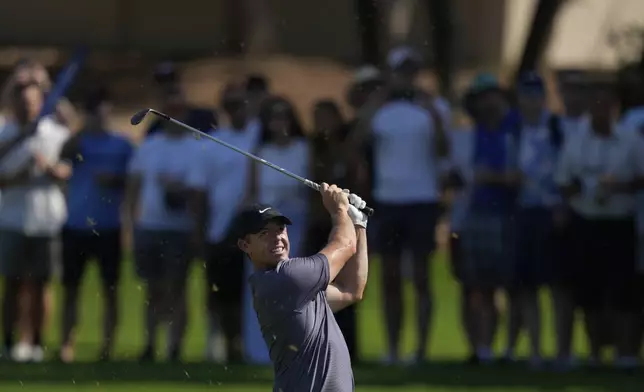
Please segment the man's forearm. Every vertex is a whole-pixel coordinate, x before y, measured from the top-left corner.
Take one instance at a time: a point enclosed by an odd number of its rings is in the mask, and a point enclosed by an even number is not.
[[[356,242],[356,235],[353,223],[345,210],[331,216],[332,222],[332,229],[329,238],[329,243],[338,243],[346,246],[352,248],[352,253],[355,254]]]
[[[366,229],[356,226],[357,249],[356,253],[345,265],[336,278],[334,282],[342,291],[349,293],[358,301],[362,299],[366,285],[368,274],[368,253]]]

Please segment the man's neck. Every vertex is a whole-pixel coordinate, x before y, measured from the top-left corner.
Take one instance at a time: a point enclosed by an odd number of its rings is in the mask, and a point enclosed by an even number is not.
[[[545,121],[543,120],[545,119],[547,115],[545,111],[541,111],[543,112],[525,115],[524,116],[524,124],[528,126],[534,127],[542,125]]]
[[[592,126],[593,132],[597,135],[601,137],[609,137],[612,133],[612,128],[613,128],[611,123],[602,121],[600,122],[593,121]]]
[[[234,124],[236,123],[231,124],[231,128],[234,132],[241,133],[245,131],[246,129],[246,123],[244,122],[245,123],[240,123]]]

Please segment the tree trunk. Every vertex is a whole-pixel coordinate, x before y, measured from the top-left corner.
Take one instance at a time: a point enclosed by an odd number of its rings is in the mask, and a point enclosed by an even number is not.
[[[248,17],[247,16],[247,4],[243,1],[237,0],[239,1],[229,1],[225,2],[228,23],[227,28],[226,46],[227,54],[238,55],[242,54],[245,50],[245,43],[248,31],[247,26]]]
[[[362,51],[361,56],[361,60],[363,64],[373,64],[375,65],[380,63],[380,56],[379,33],[378,27],[380,15],[379,8],[376,0],[354,0],[355,14],[356,12],[361,47]]]
[[[528,37],[525,44],[520,63],[514,81],[520,73],[537,68],[550,39],[556,16],[562,5],[565,0],[539,0],[531,25]]]
[[[432,27],[431,36],[434,64],[435,69],[439,83],[439,89],[442,95],[451,98],[452,92],[453,49],[452,5],[451,0],[427,0],[427,8],[429,12],[429,16],[430,26]]]

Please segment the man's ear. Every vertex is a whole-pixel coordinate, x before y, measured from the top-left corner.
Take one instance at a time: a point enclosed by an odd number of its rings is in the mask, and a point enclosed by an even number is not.
[[[239,249],[245,253],[247,253],[248,243],[245,239],[238,239],[237,241],[237,245]]]

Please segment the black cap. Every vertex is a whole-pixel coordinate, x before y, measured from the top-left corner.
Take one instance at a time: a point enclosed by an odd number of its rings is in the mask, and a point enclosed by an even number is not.
[[[261,204],[254,204],[242,210],[236,217],[233,223],[233,230],[236,238],[238,239],[250,234],[255,234],[264,228],[269,221],[276,221],[288,225],[292,224],[291,220],[269,205]]]

